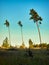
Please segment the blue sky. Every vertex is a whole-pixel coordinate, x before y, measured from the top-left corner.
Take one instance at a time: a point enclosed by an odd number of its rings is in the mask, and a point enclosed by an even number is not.
[[[48,17],[49,11],[49,0],[0,0],[0,46],[2,44],[4,39],[7,37],[8,37],[8,27],[7,29],[5,25],[4,27],[4,23],[6,19],[10,22],[10,26],[11,40],[11,44],[14,45],[21,45],[21,30],[17,23],[18,23],[19,20],[22,21],[23,27],[23,32],[24,42],[27,47],[28,45],[28,41],[31,37],[31,40],[35,43],[39,43],[39,39],[38,32],[36,25],[37,24],[32,21],[34,20],[29,20],[30,16],[29,13],[31,8],[32,9],[33,8],[37,13],[38,11],[38,13],[43,19],[42,23],[40,26],[39,24],[42,39],[42,43],[43,42],[49,43],[49,15]]]

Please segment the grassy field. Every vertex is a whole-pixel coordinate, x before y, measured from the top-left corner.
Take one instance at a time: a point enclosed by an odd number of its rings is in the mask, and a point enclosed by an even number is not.
[[[49,65],[49,49],[48,51],[44,49],[40,50],[41,49],[35,49],[31,50],[32,54],[31,52],[32,56],[30,56],[28,52],[30,50],[26,49],[18,49],[16,50],[0,50],[0,65]]]

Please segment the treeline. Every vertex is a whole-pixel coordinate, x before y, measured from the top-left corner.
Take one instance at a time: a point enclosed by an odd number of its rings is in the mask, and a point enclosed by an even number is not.
[[[23,43],[18,47],[19,46],[15,46],[15,47],[10,44],[9,45],[9,41],[7,37],[6,37],[4,41],[3,39],[3,42],[1,46],[1,48],[6,48],[6,49],[10,48],[15,49],[13,48],[18,49],[16,48],[22,49],[26,49],[27,47],[26,48],[25,43]],[[27,48],[34,49],[38,49],[42,48],[45,49],[49,49],[49,44],[45,43],[38,44],[34,44],[30,38],[28,42],[29,47]]]

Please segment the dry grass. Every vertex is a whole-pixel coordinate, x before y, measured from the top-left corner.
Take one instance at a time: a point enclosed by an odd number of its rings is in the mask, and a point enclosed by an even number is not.
[[[18,50],[13,51],[15,50],[11,51],[12,50],[0,51],[0,65],[49,65],[49,53],[48,55],[49,51],[45,50],[42,49],[42,50],[37,49],[36,51],[36,49],[32,50],[31,49],[33,57],[30,57],[28,53],[28,48],[26,52],[26,50],[27,49],[23,50],[18,49]]]

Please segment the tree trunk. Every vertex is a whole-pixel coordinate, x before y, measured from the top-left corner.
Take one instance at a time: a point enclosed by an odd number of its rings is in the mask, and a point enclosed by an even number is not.
[[[41,36],[39,26],[37,21],[36,23],[39,35],[40,45],[41,43]]]
[[[22,39],[22,43],[24,43],[23,39],[23,35],[22,26],[21,28],[21,33]]]
[[[8,27],[9,37],[9,44],[11,45],[10,34],[10,27]]]

